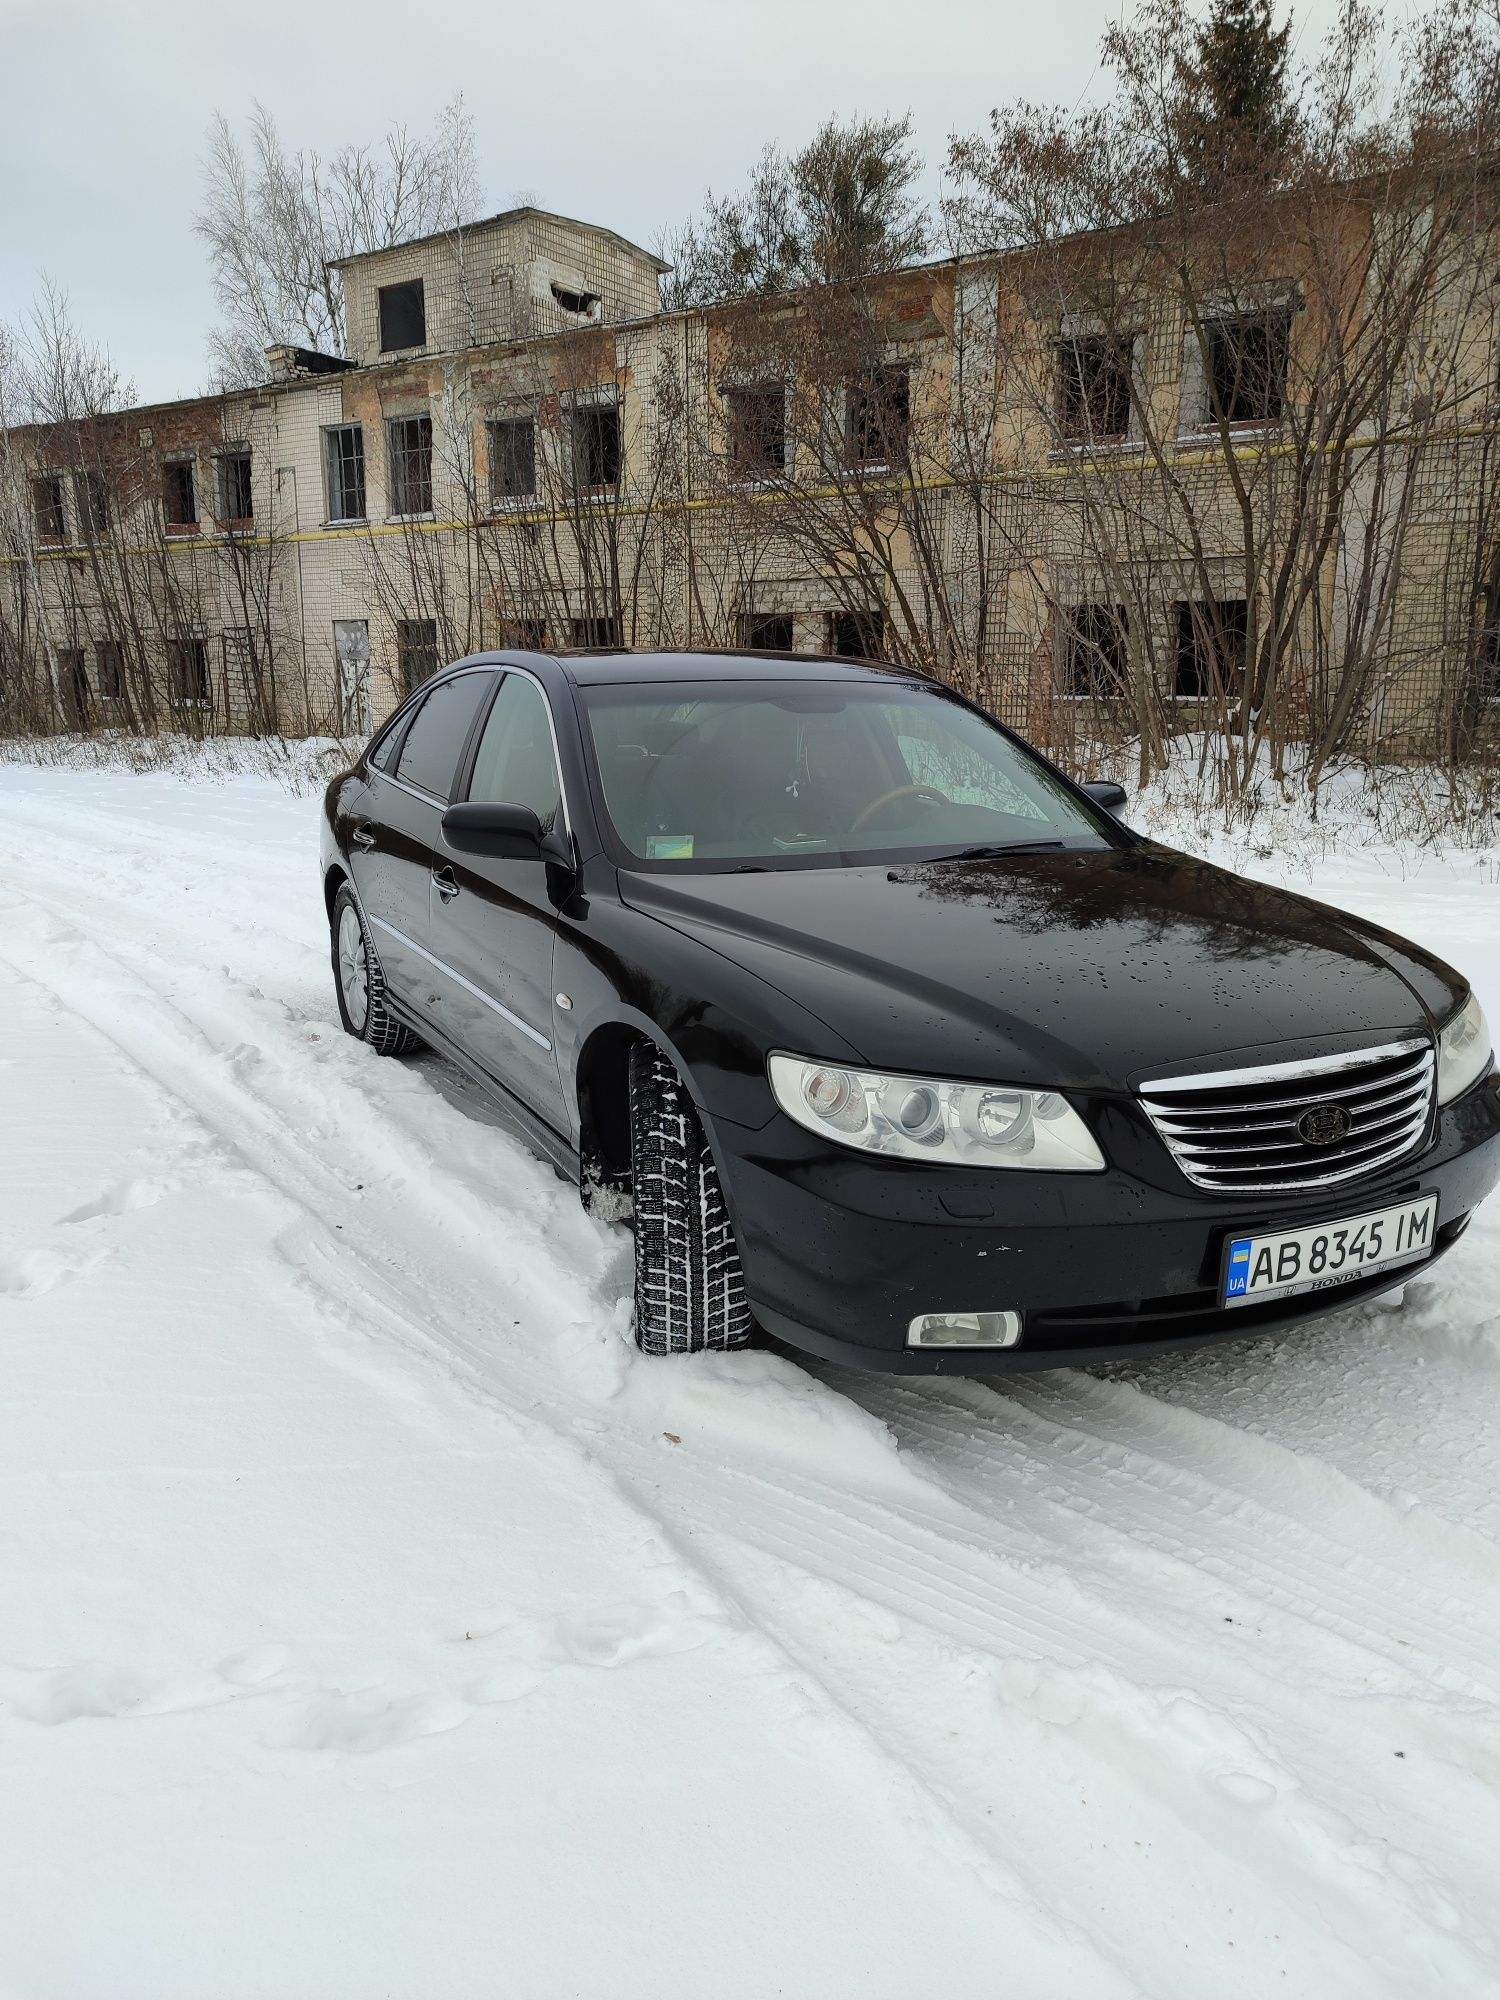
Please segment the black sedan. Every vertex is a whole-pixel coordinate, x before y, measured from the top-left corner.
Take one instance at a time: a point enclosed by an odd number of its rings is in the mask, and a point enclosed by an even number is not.
[[[484,1084],[520,1131],[606,1211],[634,1218],[637,1340],[651,1354],[735,1348],[760,1328],[792,1344],[859,1366],[904,1370],[1023,1369],[1095,1360],[1283,1326],[1398,1282],[1451,1246],[1500,1174],[1500,1089],[1483,1014],[1460,976],[1399,937],[1306,899],[1251,882],[1139,836],[1118,820],[1119,787],[1076,785],[975,706],[903,669],[770,655],[501,653],[462,660],[416,691],[327,793],[322,865],[343,1026],[384,1055],[430,1043]]]

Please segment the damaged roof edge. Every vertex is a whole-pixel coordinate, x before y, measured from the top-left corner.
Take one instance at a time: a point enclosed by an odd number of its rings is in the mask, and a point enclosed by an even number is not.
[[[436,242],[467,232],[477,231],[531,217],[562,223],[606,239],[628,253],[646,260],[663,274],[673,267],[645,248],[608,227],[531,205],[525,205],[490,216],[463,223],[454,228],[441,229],[372,250],[328,260],[327,269],[343,269],[355,263]]]

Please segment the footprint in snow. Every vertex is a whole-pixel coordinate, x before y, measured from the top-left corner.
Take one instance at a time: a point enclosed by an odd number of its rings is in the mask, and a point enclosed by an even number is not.
[[[118,1216],[154,1205],[169,1191],[165,1184],[148,1178],[137,1178],[115,1183],[94,1200],[84,1204],[59,1218],[58,1227],[79,1224],[104,1216]]]
[[[264,1685],[284,1671],[289,1656],[282,1646],[260,1646],[230,1656],[217,1667],[168,1676],[151,1675],[131,1668],[93,1664],[54,1671],[0,1670],[0,1703],[17,1717],[42,1725],[55,1726],[84,1719],[128,1719],[177,1713],[223,1704]]]
[[[1277,1786],[1267,1780],[1242,1771],[1232,1771],[1219,1774],[1214,1781],[1220,1792],[1240,1804],[1253,1807],[1265,1806],[1278,1796]]]
[[[89,1255],[62,1254],[41,1246],[27,1250],[0,1254],[0,1299],[7,1298],[27,1302],[40,1298],[85,1273],[101,1260],[101,1252]]]
[[[396,1696],[377,1688],[348,1693],[330,1691],[309,1704],[281,1739],[286,1748],[360,1754],[391,1748],[459,1727],[473,1713],[470,1704],[445,1692],[421,1692]]]

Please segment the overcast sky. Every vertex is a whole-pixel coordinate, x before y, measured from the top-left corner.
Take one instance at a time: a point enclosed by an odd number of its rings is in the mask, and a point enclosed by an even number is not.
[[[336,10],[315,0],[256,0],[240,7],[185,0],[0,0],[5,86],[0,144],[0,319],[19,316],[45,273],[68,293],[80,328],[105,344],[141,401],[192,393],[206,381],[205,335],[216,313],[205,255],[193,231],[207,121],[216,108],[239,121],[257,97],[272,110],[288,142],[331,152],[350,140],[375,140],[394,119],[421,129],[459,88],[474,114],[489,212],[508,206],[517,193],[645,242],[699,203],[704,186],[737,187],[766,140],[798,144],[829,114],[913,112],[920,145],[936,170],[950,133],[982,127],[991,104],[1022,95],[1073,102],[1089,88],[1108,7],[1092,0],[628,0],[371,0]]]

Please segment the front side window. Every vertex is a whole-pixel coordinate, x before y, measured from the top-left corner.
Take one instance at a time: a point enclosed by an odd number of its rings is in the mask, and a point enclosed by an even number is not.
[[[328,517],[331,522],[363,522],[366,517],[366,477],[362,426],[357,423],[331,427],[324,432],[328,495]]]
[[[488,427],[491,504],[536,495],[535,450],[535,428],[533,419],[528,417],[493,420]]]
[[[388,442],[390,481],[389,503],[391,514],[399,516],[419,516],[431,514],[433,507],[432,466],[432,423],[428,415],[393,418],[388,425]]]
[[[380,351],[385,353],[420,347],[426,344],[425,297],[423,280],[418,279],[379,288],[378,296]]]
[[[504,678],[480,739],[468,794],[470,801],[526,806],[535,812],[544,832],[554,828],[560,811],[561,788],[545,697],[533,681],[512,673]]]
[[[397,763],[396,776],[446,802],[451,799],[459,761],[483,697],[487,694],[493,682],[492,674],[477,672],[460,675],[435,687],[426,698],[406,732]]]
[[[977,848],[1108,844],[1103,817],[990,720],[934,688],[872,682],[600,684],[582,691],[601,792],[617,844],[632,863],[679,866],[844,866],[864,860],[937,859]]]

